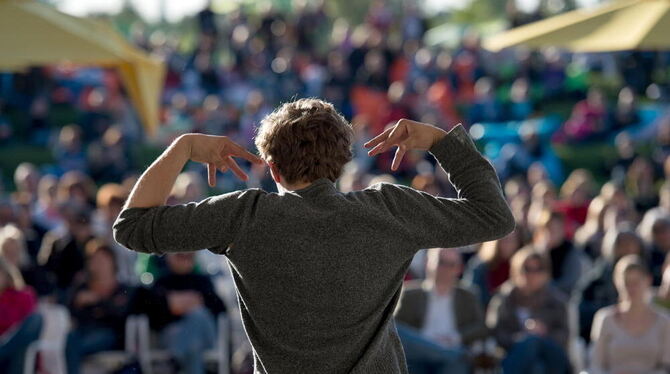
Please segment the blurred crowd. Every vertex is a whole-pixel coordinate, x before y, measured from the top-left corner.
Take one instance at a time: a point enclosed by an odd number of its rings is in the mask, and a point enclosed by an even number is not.
[[[123,349],[125,320],[131,314],[146,314],[160,345],[171,353],[170,366],[191,373],[204,373],[206,366],[201,353],[215,345],[219,315],[237,316],[235,294],[224,258],[203,252],[148,256],[127,250],[112,240],[111,226],[144,166],[138,163],[136,145],[165,146],[185,131],[227,135],[252,151],[256,125],[280,103],[298,97],[317,96],[333,103],[355,127],[354,157],[337,184],[343,193],[382,181],[402,183],[439,196],[457,196],[446,175],[426,153],[408,153],[396,174],[389,175],[391,154],[368,158],[362,144],[402,117],[449,129],[461,121],[467,129],[478,123],[501,124],[512,121],[526,125],[513,155],[496,165],[518,228],[505,238],[465,248],[420,250],[411,266],[396,318],[411,373],[468,372],[476,368],[499,367],[510,373],[563,373],[584,369],[594,373],[665,373],[670,367],[670,118],[663,110],[644,139],[627,131],[643,124],[639,99],[666,109],[669,87],[652,72],[668,72],[669,55],[655,51],[573,56],[551,49],[535,52],[516,50],[493,54],[482,49],[476,33],[466,33],[455,49],[424,44],[428,20],[413,2],[404,2],[399,12],[382,0],[373,0],[363,23],[355,25],[330,14],[323,1],[300,6],[287,15],[270,8],[254,13],[238,10],[224,16],[205,9],[197,15],[196,47],[184,51],[179,37],[160,30],[133,29],[133,42],[165,60],[168,68],[162,100],[161,125],[155,137],[144,134],[115,72],[102,68],[42,67],[19,73],[0,73],[0,146],[21,144],[49,148],[53,163],[20,163],[14,170],[1,170],[14,180],[0,182],[0,372],[21,373],[26,347],[39,338],[44,322],[39,310],[40,304],[61,304],[69,310],[73,323],[67,336],[65,354],[68,373],[77,373],[83,359],[97,352]],[[207,190],[205,167],[190,164],[177,180],[167,204],[201,200],[209,194],[250,187],[277,190],[266,169],[252,167],[248,183],[220,174],[216,190]],[[559,180],[542,160],[552,144],[584,146],[603,141],[616,150],[615,160],[603,160],[601,170],[575,169]],[[531,120],[547,115],[552,106],[568,105],[568,114],[548,141],[541,141]],[[235,373],[250,373],[250,348],[245,339],[232,339],[230,357]],[[64,114],[72,123],[57,124]]]

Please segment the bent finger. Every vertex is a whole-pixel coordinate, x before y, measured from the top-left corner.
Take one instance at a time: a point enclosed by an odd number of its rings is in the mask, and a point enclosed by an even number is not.
[[[391,126],[375,137],[364,144],[365,149],[366,148],[377,145],[388,137],[388,134],[393,130],[394,126]]]
[[[245,181],[249,178],[248,177],[244,171],[243,171],[232,157],[228,156],[226,162],[232,172],[239,178],[244,181]]]
[[[374,153],[369,154],[371,155],[381,153],[388,151],[393,146],[401,144],[402,141],[406,141],[406,130],[403,124],[402,125],[399,121],[398,125],[394,126],[389,133],[387,139],[380,143]]]
[[[214,187],[215,186],[216,178],[216,170],[217,170],[215,165],[211,163],[207,163],[208,175],[208,183],[210,187]]]
[[[382,151],[386,145],[386,143],[382,141],[370,150],[369,149],[368,154],[369,156],[373,156],[375,155],[384,152]]]
[[[391,170],[396,171],[398,168],[406,152],[406,145],[402,144],[401,143],[396,150],[394,158],[392,162],[391,169]]]
[[[392,128],[392,130],[389,134],[386,143],[388,143],[389,147],[396,144],[400,144],[404,140],[406,139],[407,135],[407,127],[405,123],[401,121],[398,121],[398,124]]]
[[[253,163],[261,164],[263,161],[260,157],[247,150],[243,147],[235,143],[234,144],[234,152],[231,153],[234,155],[243,158]]]

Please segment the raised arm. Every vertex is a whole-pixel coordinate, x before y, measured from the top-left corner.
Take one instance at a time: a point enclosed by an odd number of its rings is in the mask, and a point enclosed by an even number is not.
[[[378,190],[382,193],[389,208],[408,230],[418,249],[437,247],[457,247],[497,239],[510,233],[515,227],[514,217],[506,201],[497,175],[491,163],[480,154],[471,138],[461,124],[456,125],[449,133],[430,125],[408,120],[401,120],[397,124],[366,144],[366,147],[373,147],[369,153],[371,155],[386,151],[393,146],[398,146],[392,167],[395,170],[405,152],[410,149],[427,149],[436,159],[448,176],[458,193],[458,198],[437,197],[425,192],[401,185],[385,183],[378,183],[368,188]]]
[[[193,133],[180,136],[154,161],[140,177],[133,188],[123,208],[142,207],[151,207],[164,205],[178,175],[189,160],[206,164],[208,168],[208,177],[209,185],[213,187],[215,183],[215,175],[217,170],[224,172],[230,169],[242,180],[246,180],[247,176],[232,157],[240,157],[259,164],[263,163],[262,159],[246,150],[225,136],[217,136]]]
[[[224,171],[231,169],[239,178],[246,179],[246,175],[232,158],[232,156],[244,158],[256,163],[263,163],[261,159],[245,150],[226,137],[200,134],[186,134],[175,140],[157,160],[144,172],[135,185],[121,212],[113,225],[113,235],[115,240],[129,249],[140,252],[162,254],[166,252],[187,251],[209,248],[219,248],[221,252],[234,240],[238,227],[243,220],[248,218],[249,207],[262,191],[255,189],[243,190],[207,198],[201,201],[171,206],[164,205],[177,177],[189,159],[207,164],[209,173],[209,184],[213,187],[216,170]]]

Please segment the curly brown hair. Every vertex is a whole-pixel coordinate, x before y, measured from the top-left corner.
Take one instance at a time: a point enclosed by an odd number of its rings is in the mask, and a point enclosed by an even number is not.
[[[301,182],[309,183],[321,178],[327,178],[334,182],[338,179],[342,172],[344,165],[352,159],[353,155],[351,148],[353,137],[353,130],[351,125],[335,108],[331,103],[315,98],[303,98],[290,102],[286,102],[265,117],[261,122],[255,137],[255,144],[262,158],[268,162],[273,162],[286,182],[290,184]]]

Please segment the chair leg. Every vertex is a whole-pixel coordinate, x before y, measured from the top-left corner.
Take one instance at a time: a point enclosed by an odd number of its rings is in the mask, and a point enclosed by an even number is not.
[[[145,315],[139,315],[137,320],[138,332],[138,341],[139,345],[138,350],[140,362],[143,372],[149,374],[153,374],[151,363],[149,340],[150,329],[149,324],[148,317]]]
[[[25,355],[24,362],[24,371],[23,369],[24,374],[34,374],[37,352],[37,348],[40,341],[35,341],[29,345]]]

